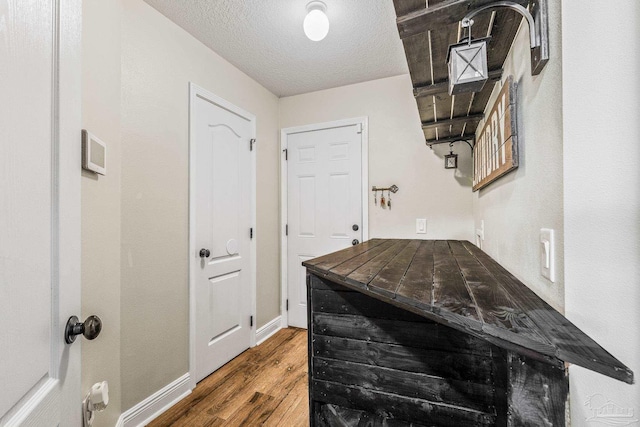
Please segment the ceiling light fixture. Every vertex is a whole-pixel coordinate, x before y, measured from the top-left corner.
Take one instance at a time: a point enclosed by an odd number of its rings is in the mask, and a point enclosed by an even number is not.
[[[326,12],[327,8],[324,2],[320,1],[312,1],[307,4],[307,14],[304,20],[303,26],[306,36],[313,41],[319,41],[325,38],[329,30],[329,21]]]

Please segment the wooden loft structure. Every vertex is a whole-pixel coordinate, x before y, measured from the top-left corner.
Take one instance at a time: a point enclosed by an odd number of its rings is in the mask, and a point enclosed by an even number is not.
[[[465,34],[466,29],[461,28],[460,21],[469,11],[493,2],[489,0],[393,0],[397,17],[398,31],[403,43],[414,90],[415,97],[427,144],[444,143],[459,139],[473,139],[477,128],[496,82],[502,77],[502,68],[522,19],[521,15],[512,9],[503,8],[480,14],[474,18],[471,37],[476,38],[491,36],[488,46],[488,65],[490,72],[490,80],[479,93],[466,93],[450,96],[448,92],[448,70],[446,60],[449,45],[457,43]],[[529,4],[529,0],[514,0],[526,8]]]

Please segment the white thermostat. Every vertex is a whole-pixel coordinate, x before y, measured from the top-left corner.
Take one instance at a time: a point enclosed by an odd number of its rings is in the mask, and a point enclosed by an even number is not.
[[[94,135],[88,131],[83,129],[82,132],[82,167],[87,170],[103,175],[106,175],[106,144]]]

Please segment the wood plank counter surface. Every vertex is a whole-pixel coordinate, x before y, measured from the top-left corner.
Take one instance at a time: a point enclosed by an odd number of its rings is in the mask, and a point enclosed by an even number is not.
[[[557,364],[558,360],[573,363],[630,384],[634,382],[633,372],[584,333],[485,253],[467,241],[373,239],[344,250],[303,262],[310,274],[326,279],[436,322],[466,333],[527,357],[551,364]]]

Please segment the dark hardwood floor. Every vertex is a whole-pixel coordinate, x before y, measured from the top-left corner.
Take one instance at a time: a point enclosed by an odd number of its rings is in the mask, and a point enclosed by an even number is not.
[[[262,344],[246,351],[199,383],[193,392],[158,418],[149,424],[150,427],[173,426],[197,427],[212,426],[252,426],[295,427],[308,425],[307,333],[304,329],[289,328],[280,331]]]

